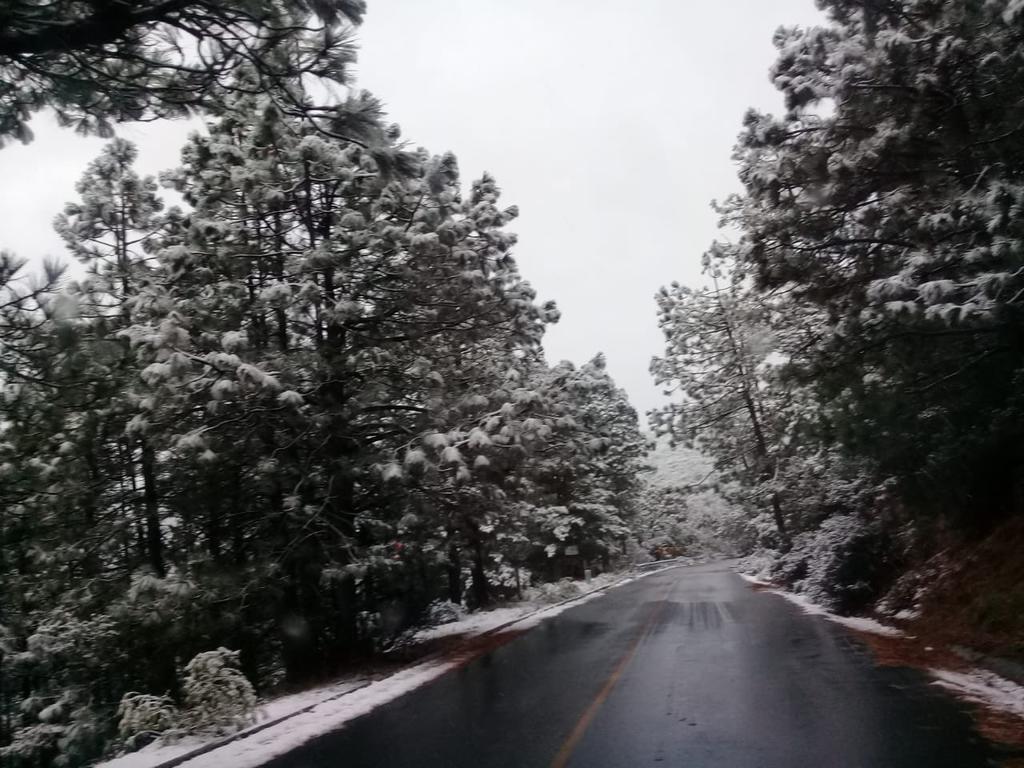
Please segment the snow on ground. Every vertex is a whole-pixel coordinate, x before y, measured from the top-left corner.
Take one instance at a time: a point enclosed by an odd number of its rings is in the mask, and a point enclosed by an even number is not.
[[[358,717],[441,676],[459,663],[458,659],[432,659],[415,664],[384,679],[369,683],[364,680],[349,680],[271,700],[261,706],[258,717],[262,723],[235,735],[232,741],[180,764],[184,768],[254,768]],[[473,637],[505,627],[519,631],[530,629],[545,620],[598,597],[612,586],[620,586],[666,568],[662,568],[634,576],[624,577],[617,574],[604,574],[573,586],[580,592],[557,603],[549,603],[526,602],[468,615],[460,620],[421,630],[413,636],[416,642],[458,635]],[[156,743],[136,752],[99,764],[94,768],[153,768],[217,741],[190,737],[168,744]],[[265,724],[283,718],[282,722],[270,725]]]
[[[964,699],[1024,718],[1024,687],[989,671],[977,668],[964,672],[932,668],[928,671],[935,679],[933,684],[946,688]],[[812,602],[804,596],[773,588],[764,590],[778,595],[797,605],[808,614],[821,616],[859,631],[894,637],[906,637],[902,631],[869,618],[839,616]],[[919,610],[902,610],[895,614],[895,618],[910,620],[919,616]],[[748,582],[761,586],[771,586],[767,583],[744,573],[737,574]]]
[[[502,625],[513,621],[537,610],[538,606],[531,603],[519,603],[513,606],[472,613],[462,619],[417,631],[412,636],[412,641],[416,643],[457,635],[475,636],[492,630]]]
[[[841,616],[831,612],[801,595],[777,589],[765,590],[780,596],[800,607],[805,612],[812,615],[817,615],[855,630],[884,636],[897,637],[906,636],[903,631],[870,618]]]
[[[365,677],[337,682],[333,684],[274,698],[262,704],[258,710],[257,717],[259,722],[273,721],[293,714],[302,710],[316,705],[328,699],[336,698],[364,685],[369,681]]]
[[[776,588],[771,588],[763,591],[778,595],[800,607],[807,614],[820,616],[858,631],[893,637],[901,637],[906,635],[903,631],[870,618],[842,616],[831,612],[801,595],[789,592]],[[741,572],[737,572],[738,576],[750,583],[765,587],[773,587],[770,583]]]
[[[336,699],[319,705],[286,721],[234,742],[181,764],[183,768],[254,768],[354,719],[439,677],[458,665],[459,661],[442,659],[422,662]],[[578,598],[538,609],[535,605],[518,606],[473,614],[459,621],[422,631],[426,633],[435,632],[431,637],[439,637],[438,630],[446,630],[445,634],[479,635],[507,624],[517,631],[529,629],[554,616],[600,596],[604,591],[600,585]],[[632,581],[632,577],[602,580],[617,586]]]
[[[327,700],[342,696],[367,684],[366,679],[351,679],[305,691],[275,698],[261,704],[256,713],[257,724],[232,735],[236,738],[248,738],[247,733],[255,733],[263,729],[266,723],[290,717],[306,709],[310,709]],[[149,768],[157,766],[220,740],[220,737],[187,736],[169,743],[155,742],[142,749],[99,764],[94,768]]]
[[[327,732],[338,728],[350,720],[365,714],[382,705],[441,676],[457,665],[457,661],[434,661],[420,663],[344,696],[318,705],[307,712],[302,713],[252,735],[235,741],[181,764],[183,768],[255,768],[274,758],[284,754]]]
[[[203,746],[207,741],[203,739],[194,737],[189,737],[167,744],[156,742],[135,752],[130,753],[96,765],[94,768],[149,768],[174,759]]]
[[[602,590],[630,582],[635,578],[612,573],[598,575],[585,582],[568,582],[568,593],[565,584],[546,585],[553,588],[546,590],[535,588],[527,591],[528,599],[508,606],[469,614],[462,619],[417,631],[412,637],[412,642],[422,642],[455,635],[471,637],[492,631],[504,625],[516,622],[516,629],[527,628],[533,624],[526,625],[518,620],[539,612],[543,613],[543,619],[562,611],[552,613],[549,609],[553,607],[561,607],[563,603],[570,602],[574,605]]]
[[[913,621],[921,617],[921,610],[917,605],[914,608],[901,610],[892,615],[893,617],[899,620],[908,621]]]
[[[772,587],[771,582],[765,581],[749,574],[737,571],[737,575],[744,580],[752,584],[759,586]]]
[[[934,684],[948,689],[967,700],[994,708],[1024,718],[1024,687],[986,670],[975,668],[967,672],[959,672],[937,669],[928,670],[935,679]]]

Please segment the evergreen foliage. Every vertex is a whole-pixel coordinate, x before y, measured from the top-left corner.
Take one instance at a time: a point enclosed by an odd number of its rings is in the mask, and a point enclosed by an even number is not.
[[[115,138],[90,165],[55,225],[86,276],[56,292],[49,284],[22,291],[1,307],[0,375],[5,403],[0,428],[0,580],[0,757],[10,766],[83,765],[105,753],[185,731],[232,730],[250,721],[258,692],[316,681],[364,658],[436,610],[439,599],[478,608],[536,581],[610,568],[625,552],[646,445],[631,407],[598,356],[584,366],[546,364],[541,345],[545,326],[559,318],[555,304],[539,302],[510,255],[516,238],[505,229],[518,212],[501,204],[499,186],[489,175],[464,186],[454,156],[407,150],[367,93],[350,97],[378,139],[377,146],[325,133],[323,126],[282,106],[252,67],[239,71],[203,131],[190,137],[179,165],[161,178],[185,199],[186,211],[163,206],[157,181],[134,171],[135,146]]]
[[[1019,479],[1024,412],[1020,400],[1024,241],[1021,236],[1021,65],[1024,55],[1024,18],[1020,2],[969,2],[821,0],[829,22],[813,29],[781,28],[774,39],[780,54],[771,75],[786,101],[783,115],[748,113],[735,152],[744,191],[719,205],[725,223],[740,234],[736,243],[715,245],[704,258],[711,287],[699,290],[675,286],[657,296],[667,353],[651,367],[657,379],[683,392],[675,404],[654,415],[659,428],[704,447],[744,488],[744,501],[754,521],[774,519],[774,535],[761,526],[761,545],[783,553],[776,574],[847,610],[863,606],[898,569],[908,524],[924,532],[938,517],[977,531],[1022,511]]]

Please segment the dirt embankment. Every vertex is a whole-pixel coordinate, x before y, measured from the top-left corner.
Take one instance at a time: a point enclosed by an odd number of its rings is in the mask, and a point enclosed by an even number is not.
[[[896,624],[907,633],[905,637],[862,636],[880,663],[966,673],[981,666],[1024,685],[1024,519],[1003,524],[987,536],[975,540],[948,538],[939,552],[900,578],[882,603],[887,614],[886,621]],[[1005,768],[1024,768],[1024,719],[977,703],[974,707],[979,730],[1006,752]]]
[[[934,641],[938,645],[968,648],[982,655],[1007,660],[1024,668],[1024,520],[1015,520],[1001,526],[985,537],[977,540],[949,540],[940,552],[900,579],[885,601],[899,618],[901,608],[914,617],[903,620],[906,629]]]

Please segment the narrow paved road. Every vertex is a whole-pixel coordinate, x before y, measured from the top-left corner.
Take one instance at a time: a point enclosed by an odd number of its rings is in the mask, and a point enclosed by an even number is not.
[[[669,570],[623,586],[548,621],[499,649],[269,764],[275,768],[565,768],[634,768],[645,766],[696,768],[967,768],[989,765],[989,756],[960,707],[916,671],[875,667],[867,650],[842,627],[804,613],[778,596],[755,591],[722,564]]]

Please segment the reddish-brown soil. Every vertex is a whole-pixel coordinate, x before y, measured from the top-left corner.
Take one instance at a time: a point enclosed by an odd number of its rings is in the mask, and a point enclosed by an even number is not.
[[[962,542],[947,549],[933,560],[933,582],[929,584],[921,605],[922,614],[911,626],[912,631],[944,644],[965,646],[982,653],[1024,662],[1024,519],[1003,525],[983,540]]]
[[[903,637],[884,636],[863,632],[856,633],[871,650],[876,661],[881,665],[917,668],[925,670],[938,668],[966,672],[973,666],[948,647],[939,644],[939,640],[926,634],[910,635]],[[1003,768],[1024,768],[1024,718],[972,702],[970,704],[979,732],[1009,756],[1003,764]],[[917,630],[916,626],[907,630]]]

